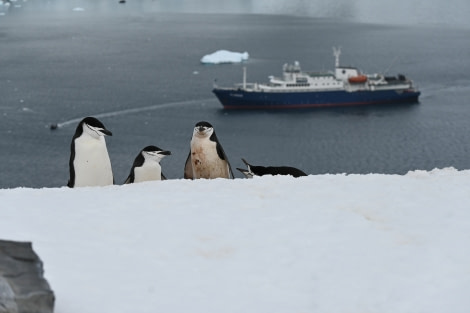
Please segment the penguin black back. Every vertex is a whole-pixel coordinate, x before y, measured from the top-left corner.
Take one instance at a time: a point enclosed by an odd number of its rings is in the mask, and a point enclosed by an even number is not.
[[[126,178],[125,184],[130,183],[134,183],[135,179],[135,171],[134,173],[135,167],[139,167],[142,166],[145,160],[144,156],[142,154],[142,150],[136,157],[134,161],[131,169],[127,179]],[[148,148],[147,146],[144,150]]]
[[[257,176],[272,175],[290,175],[296,177],[307,176],[307,174],[300,170],[294,167],[286,166],[256,166],[249,164],[246,160],[242,158],[242,160],[248,168],[247,170],[239,168],[236,168],[241,172],[247,177]]]

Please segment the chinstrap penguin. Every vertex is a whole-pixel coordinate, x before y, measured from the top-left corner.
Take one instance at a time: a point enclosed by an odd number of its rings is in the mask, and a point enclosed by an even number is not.
[[[270,166],[266,167],[262,166],[256,166],[249,164],[246,160],[242,158],[242,162],[243,161],[247,167],[247,169],[236,168],[245,175],[246,178],[252,178],[253,176],[274,175],[290,175],[294,177],[307,176],[307,174],[300,170],[296,168],[287,166]]]
[[[233,178],[234,176],[228,159],[222,147],[217,138],[214,128],[209,122],[201,121],[195,125],[190,145],[190,151],[185,164],[184,174],[184,178],[189,179],[196,179],[203,178],[207,179],[220,178]]]
[[[114,181],[111,164],[106,145],[105,136],[112,136],[112,133],[97,119],[93,117],[86,117],[79,123],[77,127],[71,143],[71,153],[69,163],[70,178],[67,185],[70,187],[101,186],[112,185]]]
[[[163,150],[158,147],[152,145],[148,146],[141,150],[135,159],[133,164],[129,175],[125,182],[125,184],[142,182],[145,181],[162,180],[166,180],[166,178],[162,172],[160,161],[166,156],[171,154],[171,152]]]

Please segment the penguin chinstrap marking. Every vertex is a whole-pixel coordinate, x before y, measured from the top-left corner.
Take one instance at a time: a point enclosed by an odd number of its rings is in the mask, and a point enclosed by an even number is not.
[[[190,145],[190,151],[185,164],[184,178],[189,179],[198,179],[203,178],[207,179],[222,178],[234,178],[234,176],[228,159],[217,137],[213,126],[207,122],[203,121],[198,123],[195,125]]]
[[[246,160],[242,158],[242,162],[243,161],[247,167],[247,169],[236,168],[244,174],[246,178],[252,178],[253,176],[276,175],[290,175],[296,177],[307,176],[307,174],[300,170],[296,168],[287,166],[270,166],[266,167],[262,166],[256,166],[249,164]]]
[[[71,143],[71,152],[69,164],[70,176],[67,186],[72,187],[99,186],[114,185],[114,179],[110,160],[106,145],[105,136],[112,136],[112,133],[97,119],[93,117],[85,117],[78,125]]]
[[[148,146],[141,150],[135,159],[133,164],[129,175],[125,182],[125,184],[135,183],[147,181],[162,180],[166,180],[166,178],[162,172],[160,162],[166,155],[171,155],[171,151],[165,151],[155,146]]]

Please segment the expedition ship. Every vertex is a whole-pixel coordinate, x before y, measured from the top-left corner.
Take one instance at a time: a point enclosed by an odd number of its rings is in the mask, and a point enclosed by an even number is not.
[[[404,103],[417,103],[420,92],[413,86],[413,82],[403,75],[393,76],[387,76],[380,74],[365,74],[354,67],[340,66],[339,59],[342,50],[333,48],[335,59],[335,72],[303,72],[298,61],[291,65],[287,64],[283,65],[283,74],[282,78],[270,76],[268,83],[246,83],[246,68],[243,69],[243,82],[232,87],[222,87],[214,86],[213,92],[217,97],[225,109],[281,109],[349,106]]]

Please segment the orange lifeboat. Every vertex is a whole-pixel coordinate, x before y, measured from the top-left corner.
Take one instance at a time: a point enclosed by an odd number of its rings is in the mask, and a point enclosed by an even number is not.
[[[348,78],[349,83],[355,84],[364,83],[367,81],[367,76],[365,75],[359,75],[357,76],[353,76]]]

